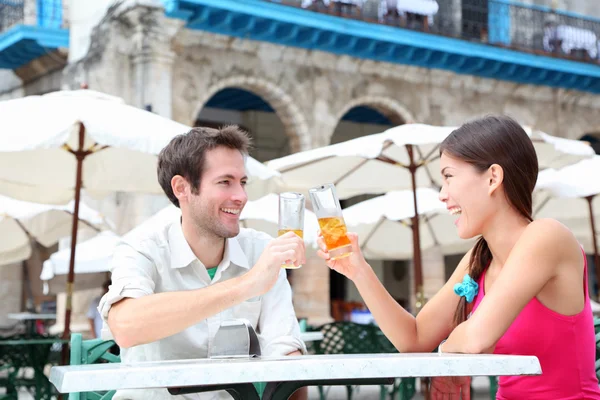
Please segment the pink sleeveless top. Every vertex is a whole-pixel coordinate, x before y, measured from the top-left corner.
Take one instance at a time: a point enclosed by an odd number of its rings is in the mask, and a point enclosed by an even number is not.
[[[582,312],[573,316],[562,315],[547,308],[535,297],[528,303],[498,342],[494,350],[494,354],[531,355],[538,357],[542,368],[542,376],[509,376],[499,377],[499,388],[496,399],[507,400],[578,400],[589,399],[600,400],[600,391],[595,371],[595,335],[587,282],[587,261],[584,263],[584,282],[585,304]],[[485,271],[479,280],[479,291],[475,301],[474,312],[484,297]]]

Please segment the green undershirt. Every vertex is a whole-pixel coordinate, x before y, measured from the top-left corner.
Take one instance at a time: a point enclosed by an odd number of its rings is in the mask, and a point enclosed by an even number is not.
[[[212,268],[207,268],[207,271],[211,280],[212,281],[215,275],[218,268],[219,267],[216,267]]]

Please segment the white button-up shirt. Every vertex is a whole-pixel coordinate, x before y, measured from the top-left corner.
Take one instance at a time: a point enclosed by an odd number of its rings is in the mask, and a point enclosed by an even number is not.
[[[137,298],[156,293],[198,289],[245,274],[253,266],[272,237],[262,232],[242,228],[238,236],[227,240],[223,257],[212,282],[205,266],[196,258],[184,236],[180,222],[178,218],[159,229],[123,243],[116,248],[111,264],[112,284],[102,299],[98,308],[104,320],[103,338],[110,337],[106,322],[111,305],[125,298]],[[306,353],[306,348],[300,337],[300,330],[292,303],[291,289],[283,268],[274,287],[264,295],[251,299],[214,315],[176,334],[152,343],[121,349],[121,360],[125,363],[148,361],[206,358],[213,343],[215,335],[222,321],[234,318],[244,318],[250,321],[257,332],[263,355],[285,355],[297,350]],[[225,391],[178,396],[171,396],[166,389],[150,390],[129,390],[117,392],[113,400],[134,399],[154,400],[197,399],[231,399]]]

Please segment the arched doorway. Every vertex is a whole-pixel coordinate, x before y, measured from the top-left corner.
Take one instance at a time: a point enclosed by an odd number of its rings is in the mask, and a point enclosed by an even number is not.
[[[195,126],[219,127],[229,124],[236,124],[249,132],[253,140],[253,147],[252,156],[262,162],[287,155],[291,153],[289,137],[285,133],[285,128],[281,120],[270,105],[260,96],[250,91],[235,87],[230,87],[221,90],[216,93],[207,101],[194,122]]]
[[[229,77],[218,82],[207,90],[194,115],[195,124],[202,124],[206,126],[221,126],[225,124],[237,124],[247,129],[253,138],[255,151],[252,155],[260,161],[265,161],[310,148],[310,140],[306,120],[291,96],[282,89],[268,80],[247,76]]]
[[[380,133],[392,127],[412,121],[412,117],[406,109],[394,100],[385,98],[360,98],[353,101],[340,112],[337,125],[330,140],[331,144],[335,144],[371,134]],[[405,277],[409,268],[406,262],[398,261],[368,260],[382,282],[390,282],[394,287],[385,287],[392,292],[408,291],[409,279]],[[330,298],[332,309],[332,316],[341,314],[336,308],[341,304],[351,304],[363,302],[361,298],[353,284],[343,276],[331,270],[330,275]],[[374,197],[377,195],[362,195],[340,201],[343,209],[360,202]],[[397,301],[403,305],[408,304],[408,299],[397,298]],[[402,286],[398,287],[397,281],[405,283],[406,289]]]
[[[594,150],[596,154],[600,154],[600,130],[598,131],[590,132],[583,135],[579,140],[585,141],[589,143]]]

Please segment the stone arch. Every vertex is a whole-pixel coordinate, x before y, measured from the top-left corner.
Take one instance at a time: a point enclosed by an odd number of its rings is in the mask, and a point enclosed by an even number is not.
[[[334,136],[337,131],[338,125],[342,122],[342,118],[351,110],[356,107],[365,106],[373,109],[385,116],[394,125],[399,125],[414,122],[414,118],[411,112],[399,102],[391,98],[384,96],[363,96],[353,99],[345,104],[335,115],[334,123],[328,129],[328,135],[323,137],[324,145],[330,144],[334,140]]]
[[[263,98],[273,109],[285,128],[285,132],[290,141],[290,151],[295,152],[312,148],[307,122],[304,116],[290,95],[278,86],[271,82],[265,79],[249,76],[234,76],[219,81],[208,89],[205,94],[201,99],[193,117],[194,119],[199,114],[205,105],[215,94],[224,89],[235,87],[253,92]]]
[[[414,118],[411,112],[399,102],[397,100],[383,96],[363,96],[352,100],[343,107],[336,117],[338,123],[348,111],[357,106],[368,106],[373,108],[388,118],[393,124],[398,125],[415,122]]]

